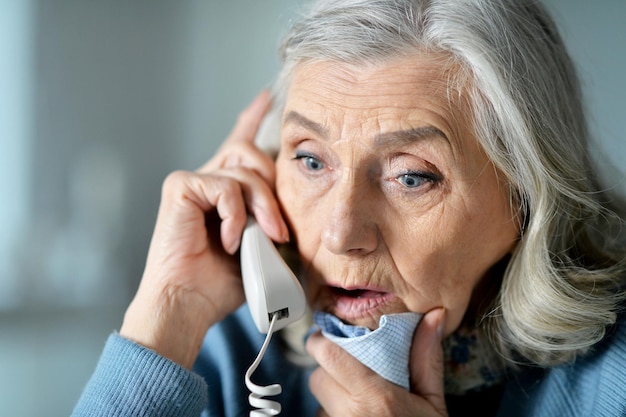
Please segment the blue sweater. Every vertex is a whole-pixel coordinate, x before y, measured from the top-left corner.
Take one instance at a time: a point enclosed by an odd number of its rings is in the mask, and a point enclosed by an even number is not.
[[[243,307],[208,332],[193,373],[145,348],[114,334],[110,335],[97,366],[73,412],[72,417],[97,416],[216,416],[243,417],[249,415],[248,392],[244,382],[244,374],[256,356],[265,338],[256,330],[246,307]],[[589,355],[580,358],[573,364],[542,372],[535,371],[517,375],[508,382],[497,417],[541,417],[545,416],[590,417],[626,416],[626,323],[622,322]],[[286,359],[279,338],[274,338],[252,379],[257,384],[281,383],[283,394],[271,398],[281,402],[283,416],[313,417],[319,405],[308,390],[308,377],[311,369],[294,365]]]

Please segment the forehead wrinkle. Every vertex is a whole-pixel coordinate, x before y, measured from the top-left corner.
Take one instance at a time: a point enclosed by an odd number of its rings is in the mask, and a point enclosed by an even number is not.
[[[284,118],[283,122],[283,126],[292,123],[304,128],[315,133],[319,136],[325,139],[329,139],[329,133],[328,129],[321,124],[312,120],[301,114],[293,110],[288,112]]]
[[[446,135],[438,128],[431,126],[422,126],[404,130],[381,133],[376,136],[374,142],[375,147],[379,148],[385,146],[390,143],[397,143],[402,144],[415,142],[419,140],[434,139],[441,139],[450,145],[450,141]]]

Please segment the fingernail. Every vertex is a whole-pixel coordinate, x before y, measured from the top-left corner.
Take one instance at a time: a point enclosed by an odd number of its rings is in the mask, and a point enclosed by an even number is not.
[[[231,255],[235,254],[240,244],[240,239],[238,238],[231,244],[227,250],[227,252]]]

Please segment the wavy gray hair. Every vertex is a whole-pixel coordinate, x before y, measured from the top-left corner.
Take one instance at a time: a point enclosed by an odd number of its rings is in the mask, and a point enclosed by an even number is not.
[[[293,23],[281,46],[283,65],[274,89],[275,105],[259,138],[260,146],[276,145],[281,116],[294,67],[303,62],[313,60],[336,61],[348,63],[384,62],[396,57],[431,53],[444,54],[458,70],[449,87],[465,95],[473,110],[471,117],[476,137],[510,188],[512,206],[522,214],[524,224],[519,243],[508,264],[498,293],[481,312],[483,323],[497,349],[509,360],[522,358],[543,366],[556,365],[570,360],[602,339],[624,300],[625,258],[623,243],[618,241],[623,220],[607,207],[587,155],[588,133],[581,101],[581,93],[575,70],[555,25],[545,8],[535,0],[320,0]]]

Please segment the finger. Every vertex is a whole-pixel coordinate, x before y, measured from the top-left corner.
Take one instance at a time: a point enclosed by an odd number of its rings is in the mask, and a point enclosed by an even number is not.
[[[355,390],[355,384],[364,377],[371,377],[375,373],[363,365],[339,346],[325,338],[320,332],[316,332],[307,339],[306,348],[308,352],[316,361],[321,368],[325,370],[329,378],[336,381],[341,384],[343,389],[348,389]],[[316,388],[323,389],[323,387],[317,387]]]
[[[319,416],[340,415],[335,413],[337,408],[342,407],[345,416],[346,414],[346,403],[340,399],[351,397],[345,387],[336,381],[326,367],[332,368],[330,364],[341,360],[341,355],[340,348],[324,338],[321,333],[317,332],[308,338],[306,346],[309,354],[317,360],[320,366],[311,373],[309,380],[309,387],[311,391],[320,404]],[[341,404],[341,406],[334,405],[338,400]],[[323,355],[325,349],[331,350]]]
[[[374,411],[372,407],[379,405],[373,395],[388,395],[390,390],[399,389],[386,381],[334,343],[326,339],[318,332],[308,338],[306,347],[310,355],[315,358],[320,367],[313,372],[309,381],[310,389],[326,412],[331,416],[362,415],[362,410]]]
[[[442,334],[445,322],[445,309],[437,308],[425,314],[415,333],[414,339],[411,351],[410,366],[411,391],[423,397],[437,410],[443,414],[446,410],[444,395],[443,376],[444,372],[443,359],[443,353],[441,345]]]
[[[257,131],[263,118],[271,106],[271,100],[269,90],[263,90],[249,105],[249,106],[240,113],[236,123],[227,140],[228,141],[236,141],[253,142]]]
[[[344,400],[350,397],[350,393],[345,390],[344,387],[337,383],[324,368],[320,367],[312,372],[309,379],[309,387],[312,393],[320,405],[318,416],[347,416],[348,403]]]
[[[256,219],[260,226],[271,239],[277,242],[283,243],[289,241],[289,230],[283,218],[279,205],[273,192],[267,183],[257,175],[255,171],[243,168],[238,168],[234,169],[227,169],[215,171],[214,174],[225,178],[230,178],[238,183],[248,212]],[[239,230],[238,227],[222,231],[229,235],[241,234],[243,229]]]
[[[169,175],[164,184],[164,194],[169,201],[191,202],[197,206],[205,213],[215,208],[221,221],[220,232],[220,237],[224,250],[230,254],[234,254],[238,248],[248,212],[255,217],[260,226],[271,239],[277,242],[283,243],[289,241],[289,232],[274,194],[266,182],[253,171],[243,168],[217,170],[210,174],[198,174],[181,170]],[[197,227],[197,223],[183,222],[191,227]]]
[[[224,144],[212,159],[208,161],[195,172],[201,173],[210,173],[218,169],[228,168],[243,167],[251,169],[255,171],[273,188],[275,183],[275,162],[270,156],[257,147],[254,143],[246,142],[233,142]]]
[[[232,178],[207,175],[198,175],[191,172],[177,171],[170,174],[164,182],[162,210],[160,216],[171,219],[176,224],[165,224],[166,230],[173,228],[184,235],[186,228],[189,236],[200,233],[206,233],[205,220],[206,213],[216,209],[221,221],[221,240],[223,247],[228,253],[233,254],[238,248],[241,233],[246,222],[246,206],[240,184]],[[195,244],[199,246],[194,250],[198,252],[205,249],[202,243],[206,239],[194,239]],[[239,234],[230,232],[233,230],[239,230]]]

